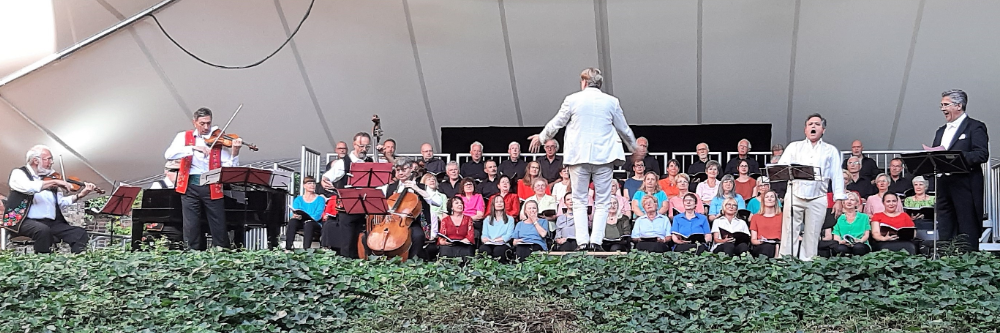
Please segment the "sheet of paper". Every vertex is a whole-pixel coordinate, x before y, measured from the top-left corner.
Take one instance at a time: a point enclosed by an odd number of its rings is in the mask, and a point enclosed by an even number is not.
[[[942,146],[930,147],[926,145],[922,145],[924,151],[945,151],[946,149]]]

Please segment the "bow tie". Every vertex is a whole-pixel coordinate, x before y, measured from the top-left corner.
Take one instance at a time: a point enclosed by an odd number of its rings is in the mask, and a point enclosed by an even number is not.
[[[951,122],[946,125],[948,129],[953,129],[958,127],[958,123],[956,122]]]

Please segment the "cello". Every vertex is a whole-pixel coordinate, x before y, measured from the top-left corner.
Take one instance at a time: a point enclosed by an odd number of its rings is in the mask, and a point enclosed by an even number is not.
[[[405,187],[390,196],[387,200],[387,204],[390,208],[385,215],[371,215],[366,218],[366,231],[359,236],[358,243],[359,258],[366,259],[369,254],[391,257],[400,257],[404,263],[407,259],[412,242],[410,230],[410,225],[422,214],[422,204],[417,194]],[[375,136],[376,142],[373,148],[380,142],[382,131],[379,117],[375,114],[372,120],[374,124],[372,132]],[[412,180],[412,172],[408,180]]]

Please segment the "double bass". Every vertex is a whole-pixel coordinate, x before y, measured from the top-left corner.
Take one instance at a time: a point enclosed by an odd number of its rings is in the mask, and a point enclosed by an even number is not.
[[[366,259],[369,254],[391,257],[400,257],[405,262],[409,257],[409,250],[412,244],[410,229],[411,224],[422,214],[422,205],[419,197],[409,189],[404,187],[401,191],[394,192],[387,200],[387,206],[390,207],[385,215],[371,215],[366,218],[366,231],[359,236],[358,243],[358,252],[360,259]],[[375,147],[379,144],[382,133],[379,116],[374,115],[372,120],[374,124],[373,131],[376,141]]]

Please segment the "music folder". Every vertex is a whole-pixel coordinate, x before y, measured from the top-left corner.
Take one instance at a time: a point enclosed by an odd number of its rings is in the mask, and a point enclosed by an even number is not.
[[[377,187],[382,186],[391,182],[392,172],[392,164],[388,163],[352,163],[349,175],[348,185],[352,187]]]
[[[346,188],[338,190],[343,207],[348,214],[354,214],[383,215],[387,213],[388,209],[385,196],[381,190],[374,188]]]
[[[899,241],[908,241],[912,240],[915,236],[916,231],[915,227],[907,227],[897,228],[890,225],[884,223],[880,223],[880,233],[884,236],[888,236],[895,233]]]
[[[678,232],[674,232],[671,234],[681,237],[681,239],[688,241],[701,243],[705,242],[705,234],[697,233],[691,234],[686,236]]]
[[[750,243],[750,235],[744,232],[739,231],[735,232],[732,232],[723,228],[720,228],[720,238],[725,239],[730,237],[734,239],[736,243]]]

